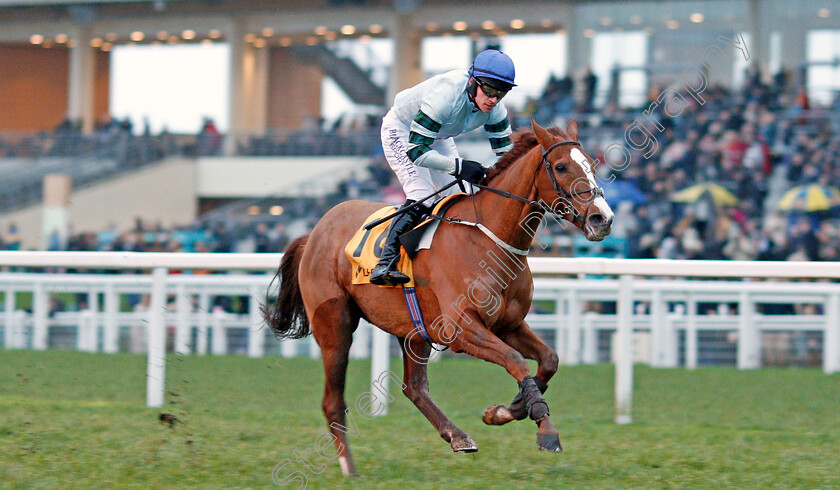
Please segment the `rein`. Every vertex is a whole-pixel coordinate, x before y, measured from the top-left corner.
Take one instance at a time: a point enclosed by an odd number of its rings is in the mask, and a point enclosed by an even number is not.
[[[579,212],[572,205],[572,199],[578,196],[591,193],[594,198],[603,196],[603,189],[597,186],[578,191],[567,192],[558,183],[547,156],[556,148],[560,146],[571,145],[580,145],[580,142],[576,140],[566,140],[554,143],[548,149],[543,149],[541,159],[541,166],[544,166],[547,173],[557,195],[559,197],[568,204],[567,209],[571,209],[572,216],[574,221],[578,222],[583,219]],[[559,213],[539,199],[533,200],[499,189],[480,184],[471,184],[480,189],[492,192],[501,196],[519,201],[539,208],[548,213],[561,215],[564,213]],[[538,166],[534,174],[534,182],[539,168]]]

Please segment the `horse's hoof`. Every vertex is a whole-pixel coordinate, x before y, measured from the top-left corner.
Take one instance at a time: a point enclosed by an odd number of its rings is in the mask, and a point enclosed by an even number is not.
[[[503,425],[515,419],[507,407],[503,405],[496,405],[486,409],[483,414],[482,419],[483,422],[488,425]]]
[[[359,475],[356,471],[355,466],[351,458],[344,456],[339,456],[339,462],[341,470],[344,476],[352,477],[356,477]]]
[[[477,446],[470,436],[466,435],[464,437],[460,437],[452,439],[451,446],[454,452],[459,452],[470,453],[477,452],[478,450]]]
[[[562,447],[560,442],[559,435],[555,434],[546,434],[538,433],[537,438],[538,448],[541,450],[551,452],[558,453],[562,452]]]

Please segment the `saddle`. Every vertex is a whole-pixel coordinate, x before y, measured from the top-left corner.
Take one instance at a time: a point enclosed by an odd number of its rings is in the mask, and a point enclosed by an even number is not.
[[[371,272],[378,262],[391,220],[386,221],[369,230],[365,230],[364,225],[395,212],[398,208],[390,205],[379,209],[365,219],[363,223],[345,247],[345,254],[352,265],[352,284],[369,284]],[[398,265],[398,270],[412,279],[404,286],[409,287],[414,287],[414,280],[412,266],[412,260],[421,249],[430,248],[432,239],[440,219],[444,216],[448,209],[466,194],[459,193],[442,198],[434,203],[431,215],[411,230],[399,237],[401,248],[401,255]]]

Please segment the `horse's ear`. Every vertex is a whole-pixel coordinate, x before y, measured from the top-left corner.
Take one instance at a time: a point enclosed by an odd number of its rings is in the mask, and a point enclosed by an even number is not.
[[[553,140],[549,132],[542,127],[531,117],[531,123],[536,137],[538,141],[543,148],[548,148],[553,144]]]
[[[572,140],[577,140],[578,138],[578,129],[577,124],[575,120],[571,120],[568,124],[566,130],[566,132]]]

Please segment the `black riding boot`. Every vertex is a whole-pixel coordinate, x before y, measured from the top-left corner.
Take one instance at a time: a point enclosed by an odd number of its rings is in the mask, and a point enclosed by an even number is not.
[[[410,278],[397,270],[400,257],[400,244],[398,240],[400,235],[409,231],[417,224],[426,212],[426,208],[421,205],[402,213],[393,219],[389,228],[385,244],[382,249],[379,262],[371,272],[370,283],[378,285],[397,285],[409,282]],[[415,200],[407,200],[401,209],[413,204]]]

